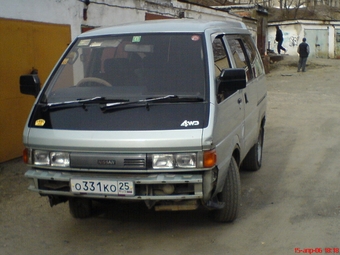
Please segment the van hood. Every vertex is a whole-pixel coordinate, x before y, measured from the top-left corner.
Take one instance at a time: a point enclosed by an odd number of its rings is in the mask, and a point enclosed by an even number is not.
[[[205,102],[188,102],[184,103],[179,103],[142,104],[132,105],[124,105],[104,111],[101,109],[99,104],[81,105],[76,105],[76,107],[70,107],[50,109],[45,105],[41,104],[37,104],[29,121],[29,127],[33,128],[46,129],[86,131],[142,131],[171,130],[202,129],[208,125],[209,103]]]
[[[118,153],[127,152],[131,153],[159,151],[168,152],[173,152],[179,149],[182,151],[194,150],[198,150],[202,149],[202,129],[154,131],[118,131],[114,132],[110,131],[81,131],[59,130],[34,128],[30,128],[27,133],[24,133],[24,141],[26,146],[37,149],[54,150],[86,152],[107,152]]]

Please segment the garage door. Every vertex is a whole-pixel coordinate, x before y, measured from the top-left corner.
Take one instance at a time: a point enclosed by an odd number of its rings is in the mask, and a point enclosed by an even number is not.
[[[20,20],[0,19],[0,29],[1,33],[0,42],[0,53],[1,57],[0,66],[0,91],[0,162],[2,162],[21,156],[23,148],[22,141],[22,133],[28,115],[34,101],[34,97],[20,94],[19,87],[19,75],[31,73],[32,69],[37,69],[42,83],[45,81],[51,70],[62,53],[70,42],[71,38],[71,31],[69,25],[59,25],[24,21]]]
[[[311,57],[324,58],[328,58],[328,35],[329,33],[327,29],[305,29],[305,37],[310,47],[310,55]]]

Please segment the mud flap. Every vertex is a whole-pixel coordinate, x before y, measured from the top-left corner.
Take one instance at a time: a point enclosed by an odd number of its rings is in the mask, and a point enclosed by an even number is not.
[[[209,201],[206,201],[208,202],[204,205],[209,209],[221,209],[225,207],[226,203],[224,202],[219,202],[217,198],[217,196],[212,197]]]

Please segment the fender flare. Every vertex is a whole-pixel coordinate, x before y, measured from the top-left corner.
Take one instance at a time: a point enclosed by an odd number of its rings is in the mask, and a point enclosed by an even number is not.
[[[240,147],[238,143],[236,143],[233,149],[233,151],[227,158],[227,163],[224,168],[225,169],[219,169],[221,168],[217,167],[218,173],[217,181],[215,190],[214,191],[212,197],[214,197],[219,193],[222,191],[224,185],[226,180],[229,167],[232,156],[235,160],[238,166],[240,165]]]

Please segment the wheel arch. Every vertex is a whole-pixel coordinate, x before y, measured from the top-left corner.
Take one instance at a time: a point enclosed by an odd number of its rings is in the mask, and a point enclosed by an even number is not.
[[[232,156],[235,160],[238,166],[240,166],[241,158],[240,148],[237,144],[237,147],[236,145],[233,151]]]
[[[232,152],[229,157],[228,162],[227,166],[226,164],[226,169],[218,169],[218,178],[216,188],[212,197],[213,197],[222,191],[224,184],[226,180],[229,166],[231,160],[234,158],[237,164],[238,168],[240,167],[241,156],[240,149],[240,145],[237,143],[236,143]]]
[[[261,122],[260,127],[263,128],[264,128],[266,121],[266,114],[264,113],[262,117],[261,115],[261,121],[260,124]]]

